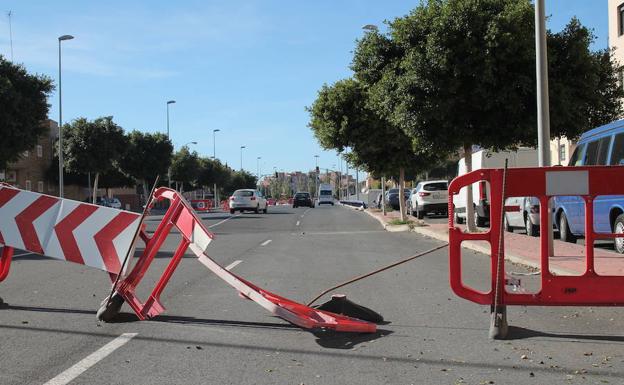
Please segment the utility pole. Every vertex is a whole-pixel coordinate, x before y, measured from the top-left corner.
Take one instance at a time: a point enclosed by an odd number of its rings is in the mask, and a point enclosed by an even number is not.
[[[8,11],[7,15],[8,17],[9,30],[10,44],[10,49],[11,59],[12,63],[14,61],[13,50],[12,29],[12,11]]]

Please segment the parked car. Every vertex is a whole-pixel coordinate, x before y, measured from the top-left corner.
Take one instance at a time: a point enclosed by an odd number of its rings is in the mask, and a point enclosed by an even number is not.
[[[448,182],[445,180],[435,180],[431,181],[426,181],[418,183],[416,187],[412,189],[410,197],[408,201],[408,213],[415,216],[419,219],[422,219],[429,213],[441,214],[448,215]]]
[[[108,198],[108,200],[110,205],[109,207],[117,209],[122,209],[122,205],[119,199],[114,197],[112,198]]]
[[[398,188],[388,189],[387,195],[386,193],[387,198],[386,200],[391,207],[396,210],[399,210],[400,206],[399,205],[399,190]],[[410,197],[410,190],[408,189],[404,189],[404,201],[407,202],[407,201]]]
[[[617,165],[624,165],[624,120],[621,120],[593,129],[583,134],[579,140],[576,149],[570,158],[568,166]],[[554,201],[553,221],[559,232],[561,241],[576,242],[577,238],[585,236],[585,209],[583,197],[578,196],[555,196]],[[594,228],[597,233],[624,233],[624,195],[615,195],[613,196],[599,196],[594,199]],[[615,250],[619,253],[624,254],[624,239],[618,237],[614,242]]]
[[[506,211],[504,215],[504,227],[506,231],[511,232],[515,228],[522,228],[526,230],[527,235],[532,236],[539,236],[540,212],[540,203],[538,198],[534,197],[510,197],[505,200],[505,207],[517,207],[519,211]]]
[[[295,208],[303,206],[313,208],[314,204],[309,193],[307,192],[298,192],[294,195],[293,202],[293,208]]]
[[[233,214],[237,211],[243,212],[244,211],[253,211],[257,214],[261,209],[266,214],[268,211],[267,201],[258,190],[250,189],[240,189],[235,191],[229,199],[230,214]]]
[[[486,150],[481,150],[473,152],[472,157],[472,171],[484,168],[503,168],[507,158],[509,168],[520,167],[536,167],[538,163],[538,155],[537,150],[529,148],[520,148],[516,151],[509,151],[493,152]],[[490,196],[489,185],[486,181],[475,182],[472,186],[472,202],[475,209],[474,222],[479,227],[483,227],[489,222],[490,216]],[[466,203],[468,200],[467,188],[463,187],[459,194],[453,196],[453,203],[455,207],[455,215],[454,222],[460,224],[465,222],[466,216]],[[458,176],[466,174],[466,168],[465,159],[461,158],[458,163]]]

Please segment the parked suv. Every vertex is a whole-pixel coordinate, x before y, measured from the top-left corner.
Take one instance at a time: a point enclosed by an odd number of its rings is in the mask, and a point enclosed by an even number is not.
[[[230,214],[233,214],[237,211],[243,212],[244,211],[253,211],[257,214],[261,209],[266,214],[268,210],[267,201],[258,190],[250,189],[241,189],[235,191],[229,199]]]
[[[446,180],[435,180],[433,181],[426,181],[418,183],[416,187],[412,190],[411,195],[408,201],[408,213],[415,216],[419,219],[423,219],[428,213],[442,214],[447,215],[448,211],[448,184]]]
[[[505,200],[505,206],[519,207],[519,211],[506,211],[504,218],[504,227],[506,231],[510,232],[515,228],[524,228],[528,236],[538,236],[540,223],[540,203],[538,198],[534,197],[510,197]]]
[[[624,165],[624,120],[620,120],[591,130],[582,135],[574,152],[570,159],[568,166],[616,165]],[[561,240],[575,243],[577,238],[585,235],[585,209],[583,197],[578,196],[555,196],[554,201],[554,212],[553,222],[559,231]],[[615,196],[599,196],[594,199],[594,231],[601,233],[624,233],[624,195]],[[618,238],[614,241],[616,252],[624,254],[624,239]]]
[[[395,210],[399,210],[400,206],[399,205],[399,189],[397,188],[392,188],[394,189],[389,189],[386,194],[388,204]],[[410,190],[408,189],[404,189],[404,199],[406,203],[409,199],[410,195]]]

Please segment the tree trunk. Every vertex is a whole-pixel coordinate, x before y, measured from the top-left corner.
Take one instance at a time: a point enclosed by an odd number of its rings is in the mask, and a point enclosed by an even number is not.
[[[468,232],[475,232],[477,231],[475,223],[475,214],[473,198],[473,185],[469,184],[466,188],[466,197],[465,201],[466,207],[466,223]],[[466,174],[472,171],[472,144],[464,144],[464,157],[466,169]]]
[[[93,186],[92,203],[95,204],[96,204],[97,195],[99,178],[99,172],[97,172],[95,176],[94,184]]]
[[[142,180],[143,190],[143,202],[146,206],[148,198],[150,197],[148,196],[151,190],[149,188],[147,178],[146,178]]]
[[[405,171],[403,167],[402,166],[399,170],[399,206],[400,210],[401,220],[405,222],[407,220],[405,202],[404,186],[405,182],[404,177]]]

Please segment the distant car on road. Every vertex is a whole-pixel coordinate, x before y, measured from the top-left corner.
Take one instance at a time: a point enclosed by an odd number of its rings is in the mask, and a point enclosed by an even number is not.
[[[429,213],[443,214],[447,215],[448,211],[448,182],[445,180],[422,181],[412,190],[411,195],[408,201],[408,213],[415,216],[419,219],[422,219]]]
[[[329,204],[334,205],[333,193],[332,186],[329,184],[321,184],[319,186],[319,190],[318,199],[317,201],[319,206],[322,204]]]
[[[250,189],[240,189],[235,191],[229,199],[230,214],[233,214],[237,211],[243,212],[244,211],[253,211],[257,214],[261,209],[266,214],[268,211],[267,201],[258,190]]]
[[[387,201],[390,206],[395,210],[399,210],[400,206],[399,199],[399,189],[397,188],[392,188],[394,189],[389,189],[387,193]],[[408,189],[404,189],[404,201],[407,202],[407,201],[410,197],[410,190]]]
[[[298,192],[294,195],[293,202],[293,208],[301,207],[301,206],[314,208],[314,204],[309,193],[307,192]]]

